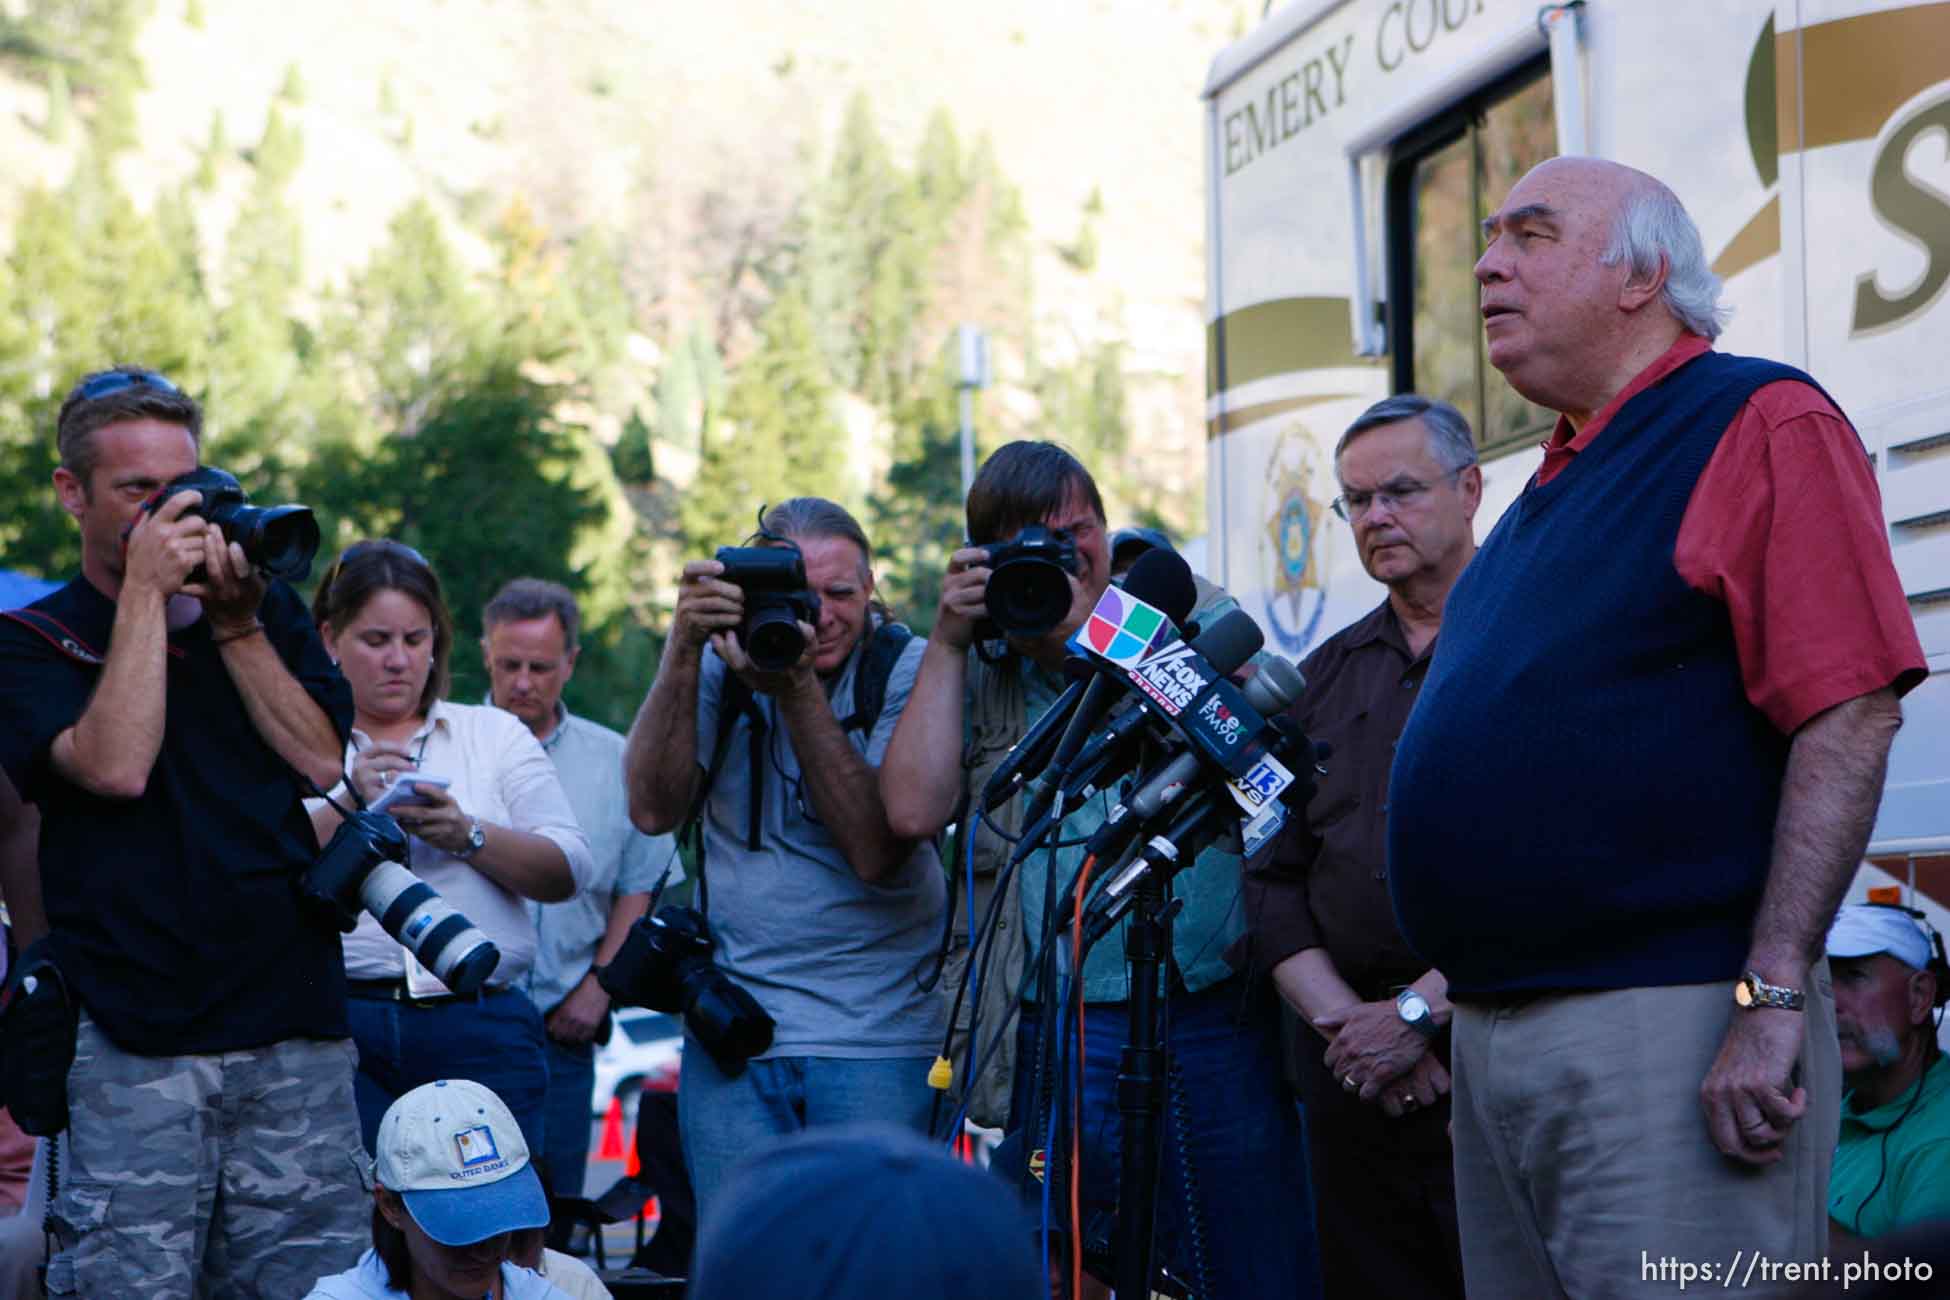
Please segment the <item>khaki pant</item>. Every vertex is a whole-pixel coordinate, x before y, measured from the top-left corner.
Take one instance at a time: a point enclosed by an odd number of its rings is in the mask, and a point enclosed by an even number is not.
[[[290,1040],[247,1051],[171,1057],[139,1057],[118,1049],[84,1012],[68,1083],[71,1123],[63,1149],[54,1211],[61,1251],[49,1264],[47,1291],[52,1296],[221,1300],[304,1295],[319,1277],[354,1265],[368,1241],[371,1208],[352,1086],[355,1052],[350,1041]]]
[[[1681,1295],[1682,1263],[1716,1270],[1683,1279],[1692,1294],[1720,1286],[1727,1268],[1739,1279],[1757,1251],[1763,1259],[1813,1261],[1826,1254],[1828,1178],[1838,1132],[1841,1084],[1832,995],[1825,961],[1811,971],[1797,1083],[1807,1088],[1808,1110],[1785,1138],[1783,1160],[1759,1169],[1736,1163],[1716,1151],[1706,1127],[1698,1092],[1733,1014],[1793,1014],[1736,1009],[1730,982],[1542,997],[1503,1008],[1457,1006],[1453,1031],[1456,1194],[1467,1294],[1487,1300]]]

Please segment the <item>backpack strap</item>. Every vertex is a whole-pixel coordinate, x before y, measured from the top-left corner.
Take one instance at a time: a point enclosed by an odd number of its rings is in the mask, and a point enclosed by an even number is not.
[[[870,737],[884,707],[888,683],[892,672],[914,634],[904,624],[888,621],[881,623],[872,635],[855,680],[853,712],[840,723],[843,731],[863,730]]]
[[[749,775],[750,794],[747,816],[747,845],[755,853],[761,846],[765,772],[766,718],[752,691],[739,676],[727,670],[720,698],[713,751],[704,778],[693,799],[680,835],[695,835],[700,911],[705,911],[706,888],[704,884],[702,820],[705,805],[729,751],[733,731],[740,715],[748,719]],[[905,625],[888,621],[875,628],[855,677],[854,710],[841,724],[843,731],[862,730],[870,734],[884,707],[889,678],[913,634]]]

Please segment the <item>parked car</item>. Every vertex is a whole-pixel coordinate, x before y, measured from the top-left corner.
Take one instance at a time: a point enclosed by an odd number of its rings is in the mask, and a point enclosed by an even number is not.
[[[674,1016],[642,1008],[625,1008],[613,1013],[614,1024],[609,1042],[597,1050],[594,1061],[594,1087],[591,1100],[592,1116],[605,1116],[613,1099],[621,1102],[626,1123],[634,1124],[638,1099],[642,1091],[676,1092],[683,1045],[681,1024]]]

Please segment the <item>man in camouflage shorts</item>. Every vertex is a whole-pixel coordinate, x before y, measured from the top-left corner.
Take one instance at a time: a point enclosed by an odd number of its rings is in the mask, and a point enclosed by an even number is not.
[[[336,785],[353,706],[298,596],[286,583],[266,580],[183,493],[145,510],[154,491],[197,466],[200,410],[165,377],[123,368],[84,378],[58,416],[56,490],[82,535],[82,574],[35,605],[0,618],[0,768],[41,815],[39,861],[49,956],[78,1016],[75,1056],[67,1075],[68,1130],[51,1217],[59,1251],[47,1269],[51,1296],[237,1298],[298,1295],[360,1255],[367,1211],[338,934],[332,923],[302,908],[294,884],[318,856],[301,784]]]

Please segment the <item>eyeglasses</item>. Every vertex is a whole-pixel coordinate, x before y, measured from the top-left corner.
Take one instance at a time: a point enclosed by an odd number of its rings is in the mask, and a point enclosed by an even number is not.
[[[1403,477],[1375,490],[1349,491],[1335,498],[1330,505],[1336,515],[1345,521],[1354,522],[1365,516],[1375,505],[1379,504],[1392,511],[1411,506],[1430,490],[1433,485]],[[1437,481],[1456,479],[1468,466],[1463,466],[1443,474]]]
[[[334,562],[321,585],[320,591],[331,592],[346,564],[372,552],[386,552],[408,559],[431,571],[432,567],[419,552],[403,543],[390,539],[381,538],[361,540],[346,548]]]
[[[171,395],[180,395],[180,390],[168,379],[152,370],[117,370],[98,373],[83,380],[79,387],[80,399],[93,400],[133,388],[146,387]]]

